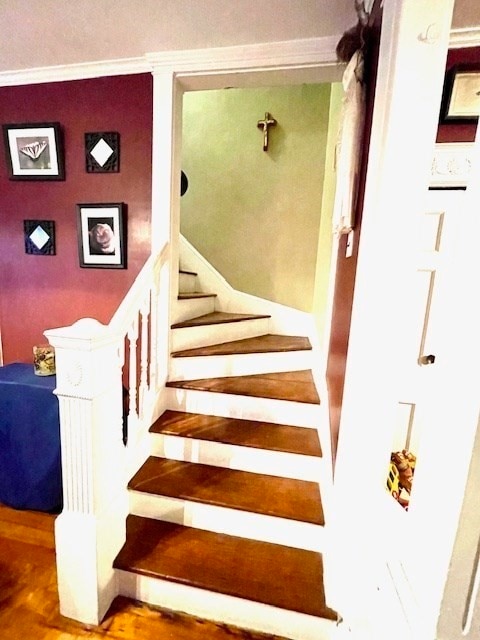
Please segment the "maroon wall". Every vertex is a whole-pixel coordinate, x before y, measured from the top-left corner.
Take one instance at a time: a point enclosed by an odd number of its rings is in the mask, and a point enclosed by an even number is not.
[[[43,330],[69,325],[81,317],[93,317],[104,323],[108,323],[116,308],[143,265],[150,252],[152,114],[152,77],[148,74],[0,88],[0,123],[27,123],[60,122],[64,134],[66,181],[15,181],[8,178],[5,153],[0,149],[0,321],[5,363],[16,361],[32,362],[32,345],[45,341]],[[76,215],[76,203],[104,203],[125,202],[127,211],[127,269],[79,268]],[[120,135],[120,173],[85,173],[84,132],[117,131]],[[56,236],[56,256],[40,256],[25,254],[22,222],[26,219],[54,220]]]
[[[466,123],[458,123],[450,122],[445,124],[439,124],[437,136],[437,142],[470,142],[475,140],[476,124]],[[446,77],[450,69],[455,65],[459,63],[476,63],[480,66],[480,47],[468,47],[470,48],[450,49],[448,53],[446,65]]]

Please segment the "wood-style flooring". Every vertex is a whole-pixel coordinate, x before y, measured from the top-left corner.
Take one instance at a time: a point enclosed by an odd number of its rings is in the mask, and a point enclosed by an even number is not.
[[[14,510],[0,505],[0,639],[5,640],[97,640],[101,639],[124,640],[273,640],[272,636],[246,632],[229,626],[216,624],[185,615],[157,609],[120,597],[116,599],[102,624],[98,626],[83,625],[60,615],[57,593],[54,542],[54,516],[49,514]]]

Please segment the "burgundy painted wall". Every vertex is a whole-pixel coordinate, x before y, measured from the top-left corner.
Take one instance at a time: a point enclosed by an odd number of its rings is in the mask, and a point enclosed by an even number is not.
[[[439,124],[437,136],[437,142],[471,142],[475,140],[476,124],[458,124],[453,122],[445,124]],[[446,74],[455,64],[462,63],[476,63],[480,66],[480,47],[468,47],[470,48],[450,49],[447,56],[446,69]]]
[[[9,181],[4,151],[0,150],[0,320],[5,364],[15,361],[32,362],[32,346],[46,341],[43,334],[46,329],[70,325],[81,317],[93,317],[103,323],[108,322],[150,253],[152,114],[152,77],[148,74],[0,88],[0,123],[25,123],[60,122],[64,136],[66,181]],[[76,211],[76,203],[104,203],[125,202],[127,212],[127,269],[79,268]],[[84,132],[117,131],[120,135],[120,173],[85,173]],[[22,222],[26,219],[55,220],[56,256],[38,256],[25,254]]]

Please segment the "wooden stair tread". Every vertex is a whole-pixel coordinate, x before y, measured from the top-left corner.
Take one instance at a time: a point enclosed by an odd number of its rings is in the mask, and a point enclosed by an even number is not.
[[[302,480],[298,480],[223,468],[215,466],[167,459],[150,456],[129,482],[128,488],[135,491],[246,511],[254,513],[278,517],[320,525],[324,525],[324,516],[318,483]]]
[[[202,347],[173,352],[172,357],[208,356],[221,355],[244,354],[262,353],[285,352],[305,350],[312,350],[311,344],[308,338],[301,336],[288,336],[272,334],[265,334],[265,335],[233,341]]]
[[[129,515],[127,519],[127,541],[114,562],[114,568],[187,585],[254,601],[331,620],[337,620],[336,612],[326,606],[323,582],[323,559],[319,553],[191,528],[176,524]]]
[[[217,311],[190,319],[182,322],[176,323],[171,326],[172,329],[204,326],[214,324],[218,324],[238,322],[249,320],[264,319],[271,317],[267,315],[247,314],[228,313]]]
[[[180,292],[178,295],[178,299],[181,300],[193,299],[208,298],[213,298],[217,297],[217,294],[213,293],[199,292]]]
[[[178,381],[168,381],[165,386],[170,387],[246,396],[293,401],[303,403],[320,404],[320,399],[317,392],[311,370],[306,370],[299,371],[248,375],[244,376],[236,376]]]
[[[223,417],[167,410],[157,419],[150,429],[151,433],[161,434],[221,443],[310,456],[321,457],[322,453],[317,431],[315,429],[257,421]]]

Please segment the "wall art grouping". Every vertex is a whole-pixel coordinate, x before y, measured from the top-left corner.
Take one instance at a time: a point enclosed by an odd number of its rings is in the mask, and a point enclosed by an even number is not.
[[[49,123],[35,123],[3,124],[3,133],[8,171],[10,180],[65,180],[65,172],[63,138],[61,125],[57,122]],[[85,156],[85,168],[87,173],[104,173],[120,171],[120,133],[112,131],[107,132],[89,132],[84,134]]]

